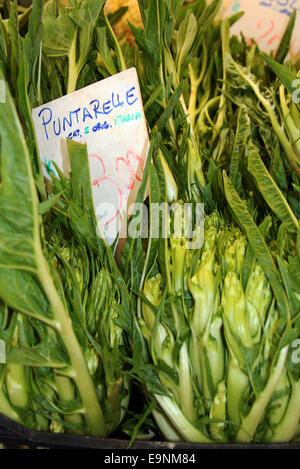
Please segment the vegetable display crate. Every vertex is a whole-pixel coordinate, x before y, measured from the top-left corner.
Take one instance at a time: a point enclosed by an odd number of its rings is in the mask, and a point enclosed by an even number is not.
[[[33,431],[18,423],[0,414],[0,443],[5,444],[7,449],[19,449],[23,447],[30,449],[94,449],[118,451],[119,450],[129,450],[129,440],[121,439],[120,437],[112,438],[98,438],[77,436],[73,435],[41,432]],[[204,450],[209,449],[213,450],[236,449],[296,449],[300,450],[300,442],[279,444],[239,444],[202,444],[182,442],[177,443],[154,441],[146,441],[136,440],[130,448],[130,450],[160,451],[169,450],[169,451],[176,450],[186,451],[193,450]]]
[[[130,27],[134,43],[114,29],[127,12],[122,6],[112,13],[105,9],[106,0],[36,0],[25,10],[16,0],[0,0],[0,410],[15,421],[0,416],[0,448],[99,449],[110,452],[135,451],[199,453],[203,449],[300,449],[300,91],[299,82],[300,64],[290,62],[297,11],[291,14],[277,50],[271,57],[244,34],[238,38],[231,29],[244,15],[236,3],[229,16],[218,22],[223,0],[159,0],[131,0],[139,8],[144,27]],[[117,218],[124,219],[124,241],[119,231],[112,246],[105,242],[104,235],[114,236],[106,227]],[[88,97],[92,86],[97,86],[97,95]],[[111,198],[113,212],[106,211]],[[136,410],[137,395],[143,400]],[[137,127],[142,122],[145,134]]]

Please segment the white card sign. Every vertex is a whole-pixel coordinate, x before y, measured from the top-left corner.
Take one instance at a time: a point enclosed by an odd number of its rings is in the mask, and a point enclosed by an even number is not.
[[[50,174],[57,176],[53,161],[67,177],[70,167],[66,143],[68,139],[87,144],[90,166],[94,205],[99,227],[109,243],[119,235],[124,221],[127,217],[129,206],[134,202],[143,174],[144,167],[149,147],[149,140],[136,68],[132,68],[107,78],[41,106],[33,109],[33,119],[40,153],[46,177]]]
[[[241,11],[245,13],[243,17],[232,26],[231,33],[239,35],[241,31],[248,40],[254,39],[262,50],[268,53],[276,52],[293,11],[297,10],[296,22],[289,52],[289,58],[294,62],[300,58],[300,0],[232,0],[231,4],[226,12],[226,16],[230,16]]]

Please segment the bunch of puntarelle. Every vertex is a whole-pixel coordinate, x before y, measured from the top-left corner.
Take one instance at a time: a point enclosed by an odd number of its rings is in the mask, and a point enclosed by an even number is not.
[[[258,47],[230,35],[230,27],[240,15],[220,22],[216,20],[222,2],[198,0],[186,4],[181,0],[138,0],[144,28],[131,27],[136,42],[130,44],[113,30],[124,9],[107,16],[104,11],[105,0],[35,1],[29,10],[19,9],[16,1],[1,2],[0,41],[0,73],[5,85],[5,102],[0,104],[0,336],[6,347],[6,363],[0,364],[0,412],[36,430],[107,436],[118,430],[133,439],[143,435],[173,441],[237,443],[290,442],[300,438],[300,228],[300,115],[297,88],[300,68],[285,61],[296,15],[292,16],[278,51],[272,58],[261,53]],[[111,250],[97,234],[91,194],[86,146],[68,141],[71,166],[70,178],[53,179],[50,190],[45,185],[31,118],[31,108],[133,66],[138,70],[151,143],[137,202],[143,202],[147,196],[150,209],[148,238],[128,237],[118,267]],[[156,204],[175,204],[170,220],[170,237],[154,235],[152,207]],[[193,234],[176,231],[185,203],[190,203]],[[203,227],[203,242],[192,249],[195,234]],[[198,204],[205,208],[203,222],[196,217]],[[166,217],[160,219],[162,235]]]

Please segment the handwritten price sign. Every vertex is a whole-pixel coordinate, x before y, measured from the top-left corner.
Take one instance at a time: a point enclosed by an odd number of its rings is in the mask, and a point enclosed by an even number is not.
[[[244,16],[231,28],[232,34],[239,35],[242,30],[244,36],[250,40],[254,39],[262,50],[268,53],[276,52],[288,23],[290,17],[295,9],[298,13],[294,30],[294,34],[291,43],[289,54],[291,60],[296,62],[300,57],[300,0],[233,0],[225,15],[231,15],[240,11],[245,11]]]
[[[135,67],[120,73],[48,103],[33,110],[33,118],[40,154],[43,162],[46,179],[51,174],[56,176],[54,162],[67,177],[70,167],[66,138],[87,144],[89,156],[94,204],[98,223],[108,242],[112,242],[121,231],[121,226],[127,215],[130,204],[134,202],[142,177],[149,146],[149,141],[137,73]]]

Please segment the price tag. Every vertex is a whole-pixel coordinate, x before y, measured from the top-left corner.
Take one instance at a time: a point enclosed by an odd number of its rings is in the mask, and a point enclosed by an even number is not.
[[[294,62],[300,58],[300,0],[233,0],[226,12],[226,16],[230,16],[241,11],[245,12],[244,16],[231,28],[232,34],[239,35],[241,31],[248,40],[254,39],[262,50],[268,53],[276,52],[288,23],[290,17],[295,9],[298,13],[297,14],[293,37],[290,45],[289,58]]]
[[[144,167],[149,147],[149,139],[137,73],[135,67],[125,71],[69,94],[37,108],[33,109],[33,120],[36,132],[37,140],[46,178],[57,175],[54,162],[67,177],[70,170],[70,164],[67,149],[66,138],[87,144],[92,182],[93,200],[99,228],[109,242],[114,241],[117,236],[126,237],[126,232],[122,228],[130,206],[135,200],[143,175]]]

